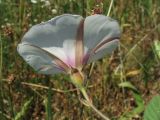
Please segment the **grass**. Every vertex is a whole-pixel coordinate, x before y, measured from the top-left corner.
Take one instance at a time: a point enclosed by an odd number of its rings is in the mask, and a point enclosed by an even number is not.
[[[79,15],[87,16],[91,14],[93,9],[98,8],[103,10],[103,14],[107,15],[109,8],[110,0],[103,0],[103,3],[96,3],[96,0],[50,0],[50,5],[46,7],[44,2],[39,2],[34,4],[29,0],[1,0],[0,5],[0,86],[0,120],[20,119],[29,120],[41,120],[45,119],[50,120],[54,119],[55,120],[86,120],[101,119],[88,108],[83,106],[78,99],[78,96],[74,86],[69,82],[68,77],[64,75],[46,76],[38,74],[31,69],[22,59],[17,53],[16,47],[27,30],[33,25],[51,19],[52,17],[66,13],[81,14]],[[159,25],[160,15],[160,0],[114,0],[112,8],[109,15],[120,22],[122,31],[121,44],[117,50],[110,56],[108,56],[102,60],[97,61],[94,65],[90,76],[88,76],[88,92],[90,97],[97,108],[102,112],[107,115],[113,120],[125,119],[127,120],[131,119],[142,120],[143,111],[137,112],[136,114],[130,115],[131,111],[137,108],[137,100],[133,93],[134,90],[124,87],[119,87],[119,84],[128,81],[139,91],[138,96],[143,99],[144,105],[155,95],[160,93],[160,63],[153,46],[155,40],[160,40],[160,29]],[[88,65],[85,69],[86,74],[88,75],[92,65]]]

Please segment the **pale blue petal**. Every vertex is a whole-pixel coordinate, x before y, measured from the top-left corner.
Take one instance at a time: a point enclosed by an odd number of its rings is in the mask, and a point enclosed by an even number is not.
[[[91,55],[88,62],[89,63],[93,61],[95,61],[102,58],[107,55],[112,53],[113,51],[114,49],[115,51],[115,47],[116,49],[119,43],[119,41],[117,40],[114,41],[110,42],[106,44],[100,49],[95,53],[91,54]]]
[[[120,36],[120,29],[119,25],[117,21],[112,19],[109,17],[102,15],[91,15],[93,16],[89,16],[85,19],[84,32],[84,45],[90,50],[87,52],[90,52],[98,45],[104,41],[111,38],[119,38]],[[100,50],[96,53],[91,55],[90,58],[89,62],[91,62],[98,59],[103,58],[106,54],[110,54],[116,48],[118,44],[118,42],[113,42],[112,44],[107,43],[105,43],[109,45],[104,45],[102,50],[100,47]]]
[[[37,46],[41,47],[42,48],[61,47],[62,49],[63,45],[63,42],[66,40],[75,40],[76,35],[79,24],[82,19],[82,17],[78,15],[64,14],[65,15],[58,16],[52,19],[47,22],[42,23],[34,26],[25,34],[22,41],[25,41]]]
[[[62,69],[57,66],[56,63],[55,64],[53,58],[49,57],[47,54],[40,50],[36,48],[25,43],[22,43],[18,45],[17,50],[19,53],[27,63],[31,66],[37,71],[40,73],[47,74],[54,74],[63,72]]]

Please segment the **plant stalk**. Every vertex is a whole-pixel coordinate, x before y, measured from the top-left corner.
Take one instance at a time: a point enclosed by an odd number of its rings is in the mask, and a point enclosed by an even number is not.
[[[94,106],[89,98],[87,93],[84,87],[83,86],[80,90],[82,94],[86,100],[87,104],[100,116],[105,120],[110,120],[108,117],[103,114]]]
[[[108,17],[110,14],[113,3],[114,0],[111,0],[110,4],[107,15]]]

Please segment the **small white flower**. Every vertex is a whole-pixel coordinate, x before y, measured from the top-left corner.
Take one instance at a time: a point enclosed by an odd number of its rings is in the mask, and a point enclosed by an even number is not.
[[[30,24],[29,23],[29,27],[32,27],[34,25]]]
[[[55,14],[57,14],[57,10],[56,9],[52,9],[52,13]]]
[[[43,3],[45,3],[44,6],[50,6],[52,4],[47,0]]]
[[[1,25],[2,30],[4,28],[6,27],[3,25]]]
[[[31,3],[36,4],[37,2],[37,0],[31,0]]]
[[[63,72],[70,74],[72,70],[77,70],[81,71],[86,64],[99,59],[103,57],[108,53],[109,54],[118,46],[120,35],[120,28],[117,22],[109,17],[102,15],[95,15],[89,16],[84,19],[84,18],[78,15],[64,14],[65,15],[58,16],[46,22],[33,26],[24,36],[21,43],[17,47],[19,53],[24,59],[27,63],[31,65],[34,69],[40,73],[47,74],[53,74]]]
[[[4,21],[8,21],[8,18],[5,18]]]
[[[34,18],[34,22],[37,22],[39,20],[35,19]]]

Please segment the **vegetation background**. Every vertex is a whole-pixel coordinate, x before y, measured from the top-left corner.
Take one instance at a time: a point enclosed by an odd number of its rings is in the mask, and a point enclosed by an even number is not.
[[[0,0],[0,120],[53,120],[102,120],[92,110],[86,107],[78,100],[78,96],[74,86],[70,83],[67,76],[62,74],[53,76],[47,76],[38,74],[27,64],[23,60],[18,54],[16,48],[21,39],[25,33],[31,26],[50,19],[54,17],[65,13],[78,14],[85,17],[92,14],[97,13],[107,15],[110,3],[110,0]],[[114,0],[114,2],[109,16],[118,20],[121,26],[122,31],[121,44],[117,50],[110,56],[98,61],[94,64],[89,65],[85,68],[85,72],[88,78],[88,93],[96,107],[102,112],[107,115],[113,120],[142,120],[143,113],[146,105],[152,97],[160,93],[160,57],[159,59],[155,48],[155,44],[160,38],[160,27],[158,27],[160,23],[160,0]]]

